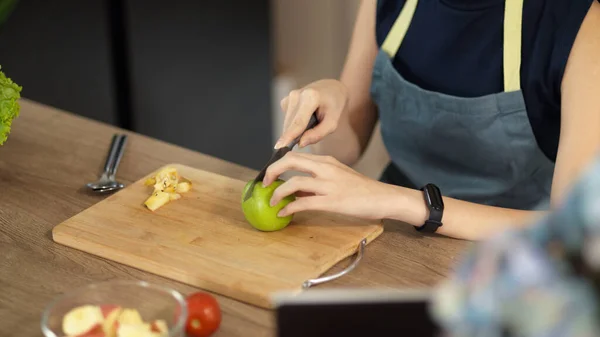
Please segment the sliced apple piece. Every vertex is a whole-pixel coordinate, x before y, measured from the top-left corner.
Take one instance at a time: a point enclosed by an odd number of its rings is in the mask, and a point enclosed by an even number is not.
[[[159,208],[165,204],[170,200],[170,196],[169,193],[164,192],[160,191],[155,191],[145,202],[144,204],[152,211],[154,211]]]
[[[102,323],[104,318],[100,307],[92,305],[83,305],[70,310],[63,318],[62,327],[64,334],[71,336],[88,336],[92,333],[102,332]]]
[[[123,310],[120,306],[112,305],[105,305],[100,307],[104,317],[105,318],[102,327],[104,333],[106,337],[116,337],[116,333],[118,326],[117,321]]]
[[[143,203],[152,211],[156,210],[172,200],[177,200],[181,198],[181,194],[190,191],[192,186],[191,181],[180,176],[176,169],[172,167],[167,167],[157,172],[145,180],[145,185],[149,186],[153,186],[154,190],[151,196]]]
[[[99,306],[103,316],[106,319],[113,311],[121,309],[122,308],[118,305],[112,304],[104,304],[106,305],[101,305]]]
[[[178,193],[184,193],[188,192],[191,188],[191,183],[187,182],[181,182],[177,184],[176,191]]]
[[[165,191],[163,190],[170,186],[176,185],[179,179],[179,175],[175,168],[167,167],[158,172],[155,176],[155,182],[154,186],[155,190]]]
[[[152,186],[156,184],[156,179],[153,177],[149,177],[151,178],[147,178],[144,183],[145,186]]]
[[[165,320],[156,320],[151,323],[151,329],[152,331],[160,334],[161,335],[168,333],[168,328],[167,324]]]
[[[132,325],[137,324],[142,324],[144,323],[140,314],[137,310],[125,308],[122,311],[118,317],[118,321],[119,325],[128,324]]]
[[[151,329],[150,324],[144,323],[125,323],[119,325],[117,332],[117,337],[153,337],[153,333]]]
[[[106,337],[106,336],[101,325],[96,325],[93,329],[81,335],[77,335],[76,337]]]

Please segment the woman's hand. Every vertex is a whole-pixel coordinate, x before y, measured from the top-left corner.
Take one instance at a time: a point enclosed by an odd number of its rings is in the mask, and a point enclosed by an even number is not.
[[[367,219],[392,219],[415,226],[422,226],[428,217],[428,210],[421,191],[382,183],[371,179],[362,175],[331,157],[304,153],[288,152],[284,157],[270,165],[263,180],[263,185],[269,185],[286,171],[297,171],[310,174],[310,176],[294,176],[276,189],[271,199],[271,205],[275,205],[286,196],[294,194],[298,197],[280,211],[279,216],[284,216],[303,211],[321,211],[337,213]],[[545,212],[526,211],[476,204],[444,196],[444,205],[443,225],[436,233],[462,239],[475,240],[487,237],[511,227],[526,226]]]
[[[289,204],[279,212],[279,216],[285,216],[302,211],[313,210],[334,212],[369,219],[381,219],[385,217],[384,205],[388,203],[390,193],[394,192],[388,185],[371,179],[360,174],[331,157],[302,153],[288,152],[285,156],[268,167],[263,183],[265,186],[270,184],[286,171],[296,171],[308,173],[312,176],[294,176],[276,189],[271,200],[271,205],[275,205],[284,197],[294,194],[298,196],[295,201]]]
[[[275,145],[276,150],[288,144],[297,137],[302,134],[306,127],[312,114],[316,111],[319,124],[314,128],[306,132],[300,140],[299,145],[301,147],[316,143],[329,134],[335,131],[339,123],[340,117],[347,109],[348,103],[348,90],[340,81],[329,79],[314,82],[299,90],[294,90],[286,97],[281,101],[281,107],[285,114],[284,125],[282,135]]]

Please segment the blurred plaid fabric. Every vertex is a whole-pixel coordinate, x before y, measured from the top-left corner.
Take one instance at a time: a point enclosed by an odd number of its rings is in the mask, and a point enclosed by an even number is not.
[[[600,336],[600,157],[586,170],[560,207],[529,228],[510,230],[492,239],[478,243],[464,257],[454,274],[436,290],[431,311],[449,336],[472,337],[498,337],[502,336],[537,337],[584,337]]]

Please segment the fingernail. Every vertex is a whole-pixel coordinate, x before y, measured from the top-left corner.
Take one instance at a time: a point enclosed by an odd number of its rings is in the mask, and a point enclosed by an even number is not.
[[[277,204],[274,200],[275,199],[271,199],[270,202],[270,206],[273,207]]]
[[[287,216],[286,211],[285,213],[285,209],[282,209],[280,212],[279,211],[277,216],[279,217],[283,217]]]
[[[274,149],[278,149],[283,146],[283,142],[282,139],[279,139],[276,143],[274,147]]]

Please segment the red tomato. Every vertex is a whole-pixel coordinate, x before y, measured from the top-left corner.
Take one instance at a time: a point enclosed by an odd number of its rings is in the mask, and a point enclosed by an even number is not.
[[[220,307],[216,299],[210,294],[202,292],[197,292],[190,295],[186,298],[188,309],[188,316],[186,324],[186,331],[189,336],[194,337],[206,337],[210,336],[219,328],[221,321],[221,314]]]

